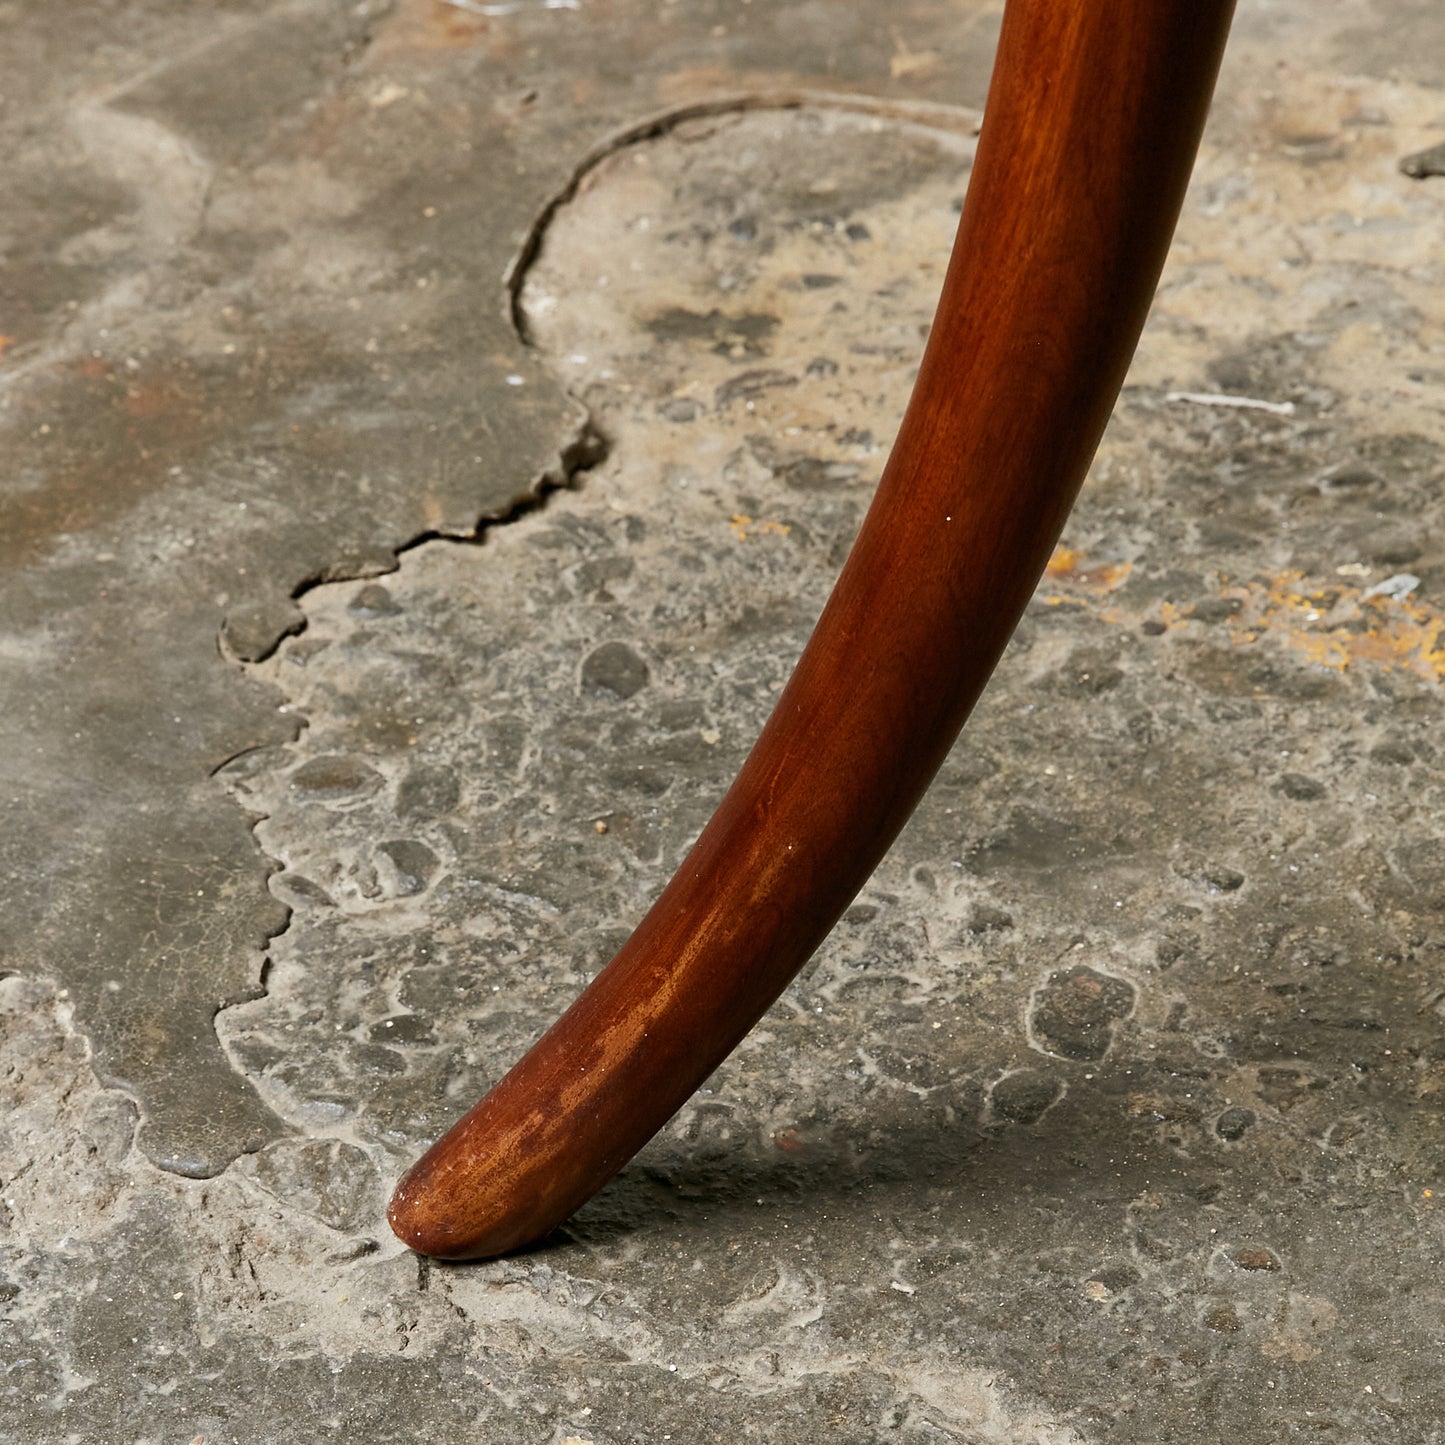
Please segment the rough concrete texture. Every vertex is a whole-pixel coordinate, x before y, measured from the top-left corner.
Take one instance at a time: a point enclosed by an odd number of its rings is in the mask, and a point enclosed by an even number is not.
[[[0,8],[8,32],[0,290],[0,718],[7,904],[0,1004],[0,1439],[6,1442],[884,1440],[986,1444],[1443,1440],[1445,941],[1442,225],[1445,21],[1431,3],[1245,3],[1183,222],[1145,339],[1084,497],[1000,672],[922,809],[831,940],[749,1040],[622,1177],[541,1250],[479,1267],[428,1267],[393,1243],[380,1212],[391,1177],[515,1058],[625,937],[701,827],[781,687],[864,511],[909,388],[967,175],[998,7],[741,5],[183,5]]]

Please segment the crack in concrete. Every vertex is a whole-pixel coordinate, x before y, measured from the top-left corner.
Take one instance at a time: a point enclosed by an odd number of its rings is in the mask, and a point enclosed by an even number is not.
[[[389,575],[397,570],[400,557],[433,541],[466,546],[482,546],[489,534],[543,507],[551,494],[573,488],[578,477],[601,463],[608,456],[609,442],[585,407],[573,436],[559,447],[556,465],[539,474],[531,486],[500,511],[482,514],[470,530],[462,532],[425,528],[398,545],[387,548],[389,562],[372,556],[360,561],[340,560],[310,573],[287,593],[288,600],[296,605],[315,588]],[[296,616],[283,625],[265,643],[241,656],[226,635],[224,622],[217,639],[218,650],[227,661],[242,668],[269,660],[285,640],[303,634],[308,622],[298,606]],[[240,750],[216,764],[212,777],[241,757],[271,745],[261,745]],[[581,403],[569,393],[569,398],[581,408]]]
[[[731,93],[669,108],[613,132],[587,151],[564,181],[537,212],[505,274],[506,302],[505,314],[520,339],[529,346],[536,345],[521,299],[528,272],[539,254],[547,230],[558,211],[575,197],[588,175],[610,157],[633,146],[668,135],[689,121],[762,110],[784,111],[810,109],[856,113],[975,136],[981,127],[982,113],[971,108],[835,92],[801,89]]]
[[[630,147],[664,136],[690,121],[762,110],[790,111],[806,108],[862,114],[971,135],[979,132],[981,113],[963,108],[816,91],[798,90],[731,94],[671,108],[616,131],[591,148],[537,212],[503,277],[504,315],[522,345],[534,352],[538,350],[522,305],[523,288],[555,215],[575,196],[589,173],[611,156]],[[550,496],[576,487],[581,476],[606,461],[612,445],[593,412],[571,388],[563,388],[580,413],[574,433],[559,446],[555,465],[539,474],[530,487],[500,511],[482,515],[468,533],[428,529],[389,549],[390,559],[369,557],[359,564],[341,559],[304,577],[288,594],[294,613],[267,644],[242,657],[228,643],[223,624],[217,648],[228,661],[240,668],[267,660],[286,639],[303,634],[309,622],[299,603],[316,587],[389,574],[397,570],[402,556],[434,541],[481,547],[493,532],[545,507]],[[245,1075],[245,1067],[232,1055],[215,1024],[224,1009],[266,997],[271,960],[269,950],[263,957],[256,987],[222,1003],[210,1020],[221,1048],[238,1074]],[[276,874],[284,870],[284,861],[264,852],[256,833],[266,815],[251,818],[253,840]],[[290,930],[296,911],[285,903],[285,920],[266,942],[273,944]],[[290,743],[244,749],[215,767],[211,776],[218,777],[237,757]],[[298,728],[305,730],[308,720],[297,714]]]
[[[266,660],[288,638],[304,633],[308,620],[298,604],[309,592],[320,586],[391,574],[403,555],[436,540],[464,546],[482,546],[491,533],[545,507],[549,496],[576,487],[581,476],[607,459],[610,443],[587,407],[568,393],[581,412],[572,435],[558,446],[555,465],[538,474],[531,485],[501,510],[480,515],[470,532],[458,533],[428,528],[391,549],[391,565],[377,565],[375,559],[356,567],[342,560],[305,577],[288,595],[298,612],[294,624],[278,632],[268,647],[243,660],[228,643],[223,625],[216,638],[220,655],[239,669]],[[224,1055],[238,1074],[244,1076],[247,1070],[234,1057],[216,1028],[216,1019],[228,1009],[266,997],[273,962],[268,948],[262,956],[255,985],[220,1001],[209,1022]],[[210,777],[217,780],[228,765],[247,755],[291,743],[246,746],[211,768]],[[283,921],[266,939],[268,946],[289,932],[296,910],[278,899],[285,911]],[[257,841],[257,849],[275,874],[285,869],[283,861],[267,853]],[[252,839],[257,840],[257,829],[266,819],[265,813],[250,816]],[[181,1174],[187,1172],[165,1161],[157,1161],[160,1168]],[[298,731],[305,731],[309,720],[297,714]],[[531,349],[531,341],[519,330],[519,340]],[[224,1174],[236,1162],[233,1158],[219,1173]],[[427,1288],[424,1273],[419,1287]]]
[[[607,458],[608,442],[586,409],[572,437],[559,448],[556,466],[540,474],[531,487],[500,512],[480,517],[470,533],[458,534],[427,529],[391,550],[394,560],[430,542],[441,541],[464,546],[482,546],[492,532],[544,507],[550,495],[576,487],[578,478]],[[267,997],[269,975],[274,963],[268,949],[262,956],[255,986],[222,1000],[209,1020],[220,1048],[238,1074],[244,1077],[246,1068],[236,1060],[216,1028],[216,1021],[225,1010]],[[395,561],[391,568],[355,570],[332,566],[298,584],[289,596],[296,602],[316,587],[387,574],[397,569]],[[284,640],[305,632],[307,620],[303,612],[297,625],[277,635],[271,646],[257,658],[242,660],[227,646],[223,633],[218,634],[218,648],[224,658],[240,669],[271,656]],[[271,867],[271,877],[285,869],[284,861],[267,853],[259,844],[256,831],[268,815],[250,815],[251,832],[259,853]],[[208,776],[217,780],[228,765],[243,756],[293,744],[283,743],[244,748],[215,767]],[[265,939],[268,946],[289,932],[296,910],[277,899],[285,911],[284,921]],[[185,1171],[158,1160],[159,1167],[184,1175]],[[295,715],[300,732],[309,725],[304,715]],[[234,1162],[234,1158],[219,1172],[224,1174]]]

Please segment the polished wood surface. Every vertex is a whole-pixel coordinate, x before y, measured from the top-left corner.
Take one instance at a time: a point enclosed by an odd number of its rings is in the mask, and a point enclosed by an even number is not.
[[[869,514],[812,638],[762,735],[704,833],[629,942],[544,1037],[400,1182],[389,1211],[394,1230],[414,1250],[449,1259],[496,1255],[531,1243],[570,1216],[657,1131],[762,1016],[821,942],[910,815],[984,687],[1038,580],[1095,451],[1144,322],[1188,180],[1232,10],[1231,0],[1009,0],[973,174],[939,308],[907,414]]]

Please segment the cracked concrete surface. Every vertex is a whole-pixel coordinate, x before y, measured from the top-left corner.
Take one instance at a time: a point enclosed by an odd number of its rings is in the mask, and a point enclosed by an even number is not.
[[[0,1441],[96,1441],[882,1439],[1047,1445],[1211,1440],[1440,1441],[1445,850],[1442,840],[1442,180],[1416,165],[1441,136],[1440,15],[1414,0],[1245,4],[1165,284],[1086,493],[999,675],[916,819],[828,944],[753,1036],[621,1178],[540,1251],[472,1268],[428,1267],[393,1244],[380,1213],[390,1177],[506,1067],[626,935],[694,837],[768,711],[858,524],[906,396],[962,194],[998,16],[996,5],[523,4],[493,17],[437,0],[183,7],[157,0],[64,13],[7,5],[0,183],[0,717],[7,894],[0,988]]]

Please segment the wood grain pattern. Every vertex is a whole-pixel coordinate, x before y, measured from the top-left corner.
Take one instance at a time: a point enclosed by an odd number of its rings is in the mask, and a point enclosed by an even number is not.
[[[660,1128],[761,1017],[827,934],[910,815],[985,685],[1041,574],[1100,439],[1146,316],[1189,175],[1233,8],[1228,0],[1009,0],[973,174],[934,327],[902,428],[863,528],[807,648],[754,749],[694,849],[625,947],[542,1039],[400,1182],[389,1211],[393,1229],[414,1250],[447,1259],[496,1255],[531,1243],[570,1216]]]

